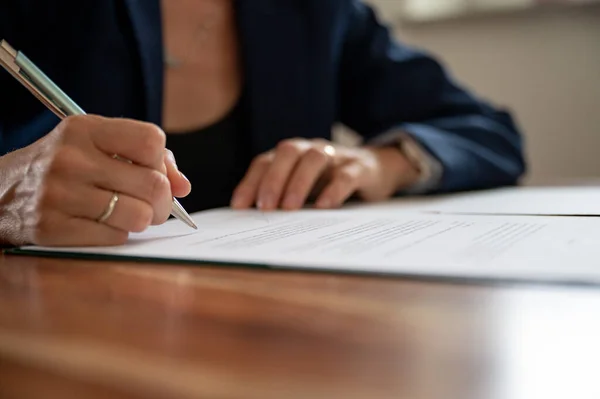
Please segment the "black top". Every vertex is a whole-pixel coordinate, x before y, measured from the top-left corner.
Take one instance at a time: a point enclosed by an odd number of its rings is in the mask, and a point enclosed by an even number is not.
[[[190,213],[212,208],[228,206],[234,189],[244,175],[251,160],[250,147],[248,137],[243,134],[243,126],[241,106],[237,105],[226,117],[211,126],[196,131],[167,135],[167,148],[174,153],[179,170],[189,179],[192,185],[192,191],[188,197],[179,200],[183,207]]]

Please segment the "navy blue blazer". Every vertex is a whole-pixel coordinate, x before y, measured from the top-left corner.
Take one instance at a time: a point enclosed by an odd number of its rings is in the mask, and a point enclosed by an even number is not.
[[[441,162],[445,170],[438,191],[451,191],[514,184],[524,171],[521,136],[509,114],[494,108],[458,86],[432,56],[394,41],[370,8],[358,0],[236,0],[237,19],[242,52],[248,126],[254,154],[270,149],[283,139],[295,137],[330,138],[332,126],[339,121],[355,130],[368,140],[388,131],[402,129],[410,134]],[[0,5],[0,36],[27,55],[76,101],[87,112],[106,116],[134,118],[161,124],[163,77],[163,56],[160,7],[160,0],[1,0]],[[28,145],[46,134],[58,123],[57,119],[7,73],[0,71],[0,155]]]

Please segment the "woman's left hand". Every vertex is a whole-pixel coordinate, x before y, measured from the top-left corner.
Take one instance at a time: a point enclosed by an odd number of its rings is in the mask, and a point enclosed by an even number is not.
[[[255,158],[245,176],[234,192],[231,206],[236,209],[245,209],[255,205],[262,210],[274,210],[278,208],[289,210],[301,209],[310,197],[316,197],[315,207],[325,209],[339,207],[355,194],[364,201],[380,201],[388,198],[401,189],[409,186],[417,180],[419,173],[399,150],[393,147],[348,147],[335,145],[325,140],[290,139],[281,142],[276,149],[262,154]]]

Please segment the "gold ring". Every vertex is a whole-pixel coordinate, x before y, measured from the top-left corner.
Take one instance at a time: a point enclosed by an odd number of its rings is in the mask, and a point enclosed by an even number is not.
[[[97,220],[97,222],[102,223],[106,222],[110,217],[114,211],[115,208],[118,201],[119,201],[119,197],[118,193],[114,192],[105,211],[103,213]]]
[[[119,161],[126,162],[131,164],[133,162],[131,161],[126,159],[116,154],[115,154],[111,157],[114,159]]]

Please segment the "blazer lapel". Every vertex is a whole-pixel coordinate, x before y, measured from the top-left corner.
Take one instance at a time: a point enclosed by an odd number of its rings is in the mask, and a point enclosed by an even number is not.
[[[307,47],[304,22],[297,9],[293,9],[293,2],[280,0],[237,0],[237,11],[238,25],[245,76],[245,89],[254,153],[263,152],[272,148],[283,138],[304,137],[310,123],[301,110],[308,109],[304,103],[308,97],[305,83],[307,72],[306,57]]]
[[[160,7],[160,0],[125,0],[132,26],[141,65],[142,78],[144,85],[145,95],[146,117],[147,121],[160,125],[162,120],[163,78],[163,56],[162,33],[162,25]]]

